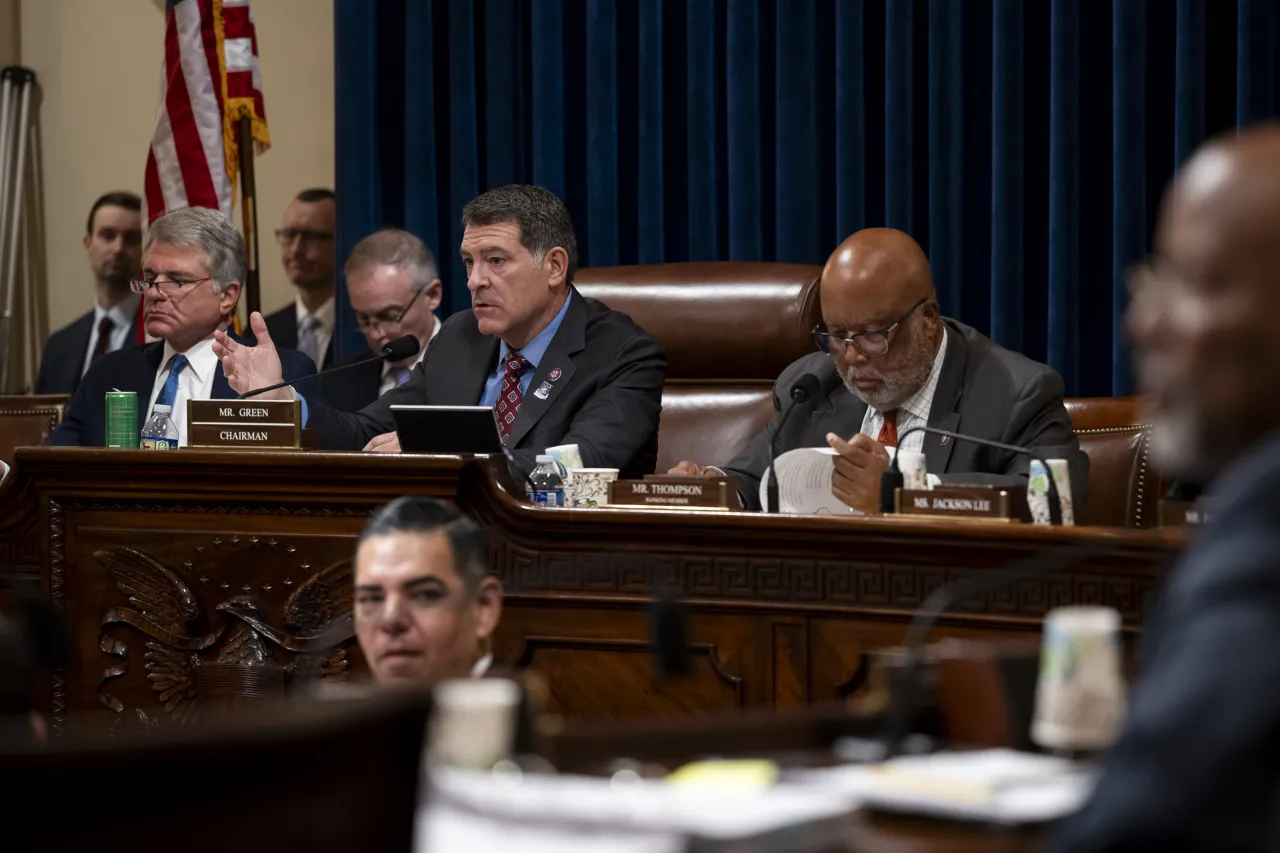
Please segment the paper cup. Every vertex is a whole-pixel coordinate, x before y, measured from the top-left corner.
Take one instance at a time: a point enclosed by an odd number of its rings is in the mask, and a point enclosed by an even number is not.
[[[929,489],[925,457],[924,452],[899,450],[897,454],[899,469],[903,476],[903,488],[910,490],[925,490]]]
[[[596,507],[609,503],[609,485],[619,478],[619,468],[578,468],[572,470],[570,480],[565,492],[566,506],[575,507]]]
[[[517,713],[521,693],[519,685],[513,680],[499,678],[445,680],[437,685],[433,693],[435,708],[431,724],[429,757],[434,762],[472,769],[489,769],[499,761],[509,759],[513,747]]]
[[[1038,460],[1032,460],[1029,465],[1029,476],[1027,490],[1027,500],[1034,524],[1050,525],[1050,498],[1048,490],[1048,480],[1042,463]],[[1049,459],[1048,461],[1059,495],[1063,526],[1074,526],[1074,513],[1069,468],[1065,459]]]
[[[1121,665],[1120,616],[1116,610],[1107,607],[1073,606],[1054,609],[1046,615],[1032,737],[1040,745],[1048,749],[1097,751],[1109,747],[1116,737],[1124,716],[1125,688]]]

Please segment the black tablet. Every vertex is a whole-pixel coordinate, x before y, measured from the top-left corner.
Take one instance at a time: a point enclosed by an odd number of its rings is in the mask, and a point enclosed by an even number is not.
[[[494,408],[485,406],[392,405],[391,410],[402,452],[449,454],[500,454],[503,450]]]

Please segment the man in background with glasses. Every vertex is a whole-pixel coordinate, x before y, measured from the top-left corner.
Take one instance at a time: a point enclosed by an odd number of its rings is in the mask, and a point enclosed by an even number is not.
[[[156,405],[170,405],[182,446],[187,445],[186,402],[192,399],[234,399],[237,395],[228,384],[212,347],[214,331],[227,329],[234,314],[247,268],[242,237],[219,211],[189,207],[159,217],[148,229],[142,260],[142,277],[129,282],[134,292],[142,294],[145,331],[158,341],[109,353],[91,367],[68,406],[63,422],[54,431],[48,443],[57,446],[102,446],[106,443],[105,394],[113,390],[137,392],[139,433]],[[286,378],[297,379],[316,371],[311,359],[288,349],[278,353]]]
[[[346,360],[342,364],[364,361],[379,353],[390,341],[405,335],[413,335],[421,345],[415,356],[399,362],[373,362],[341,371],[323,379],[323,391],[326,403],[342,411],[356,412],[377,400],[383,394],[406,383],[442,324],[434,313],[442,301],[442,286],[432,252],[417,236],[398,228],[385,228],[357,242],[345,265],[344,272],[348,296],[360,331],[365,336],[369,349]]]
[[[322,369],[334,365],[333,345],[335,316],[335,197],[332,190],[323,187],[301,191],[285,210],[282,228],[274,232],[282,250],[282,262],[288,279],[298,292],[294,301],[265,318],[272,339],[278,346],[296,350],[308,356]]]
[[[888,447],[925,453],[927,470],[942,481],[1003,485],[1025,490],[1029,457],[919,432],[908,435],[899,447],[898,435],[923,424],[1037,450],[1043,457],[1068,459],[1075,510],[1082,510],[1089,468],[1064,407],[1062,378],[1048,367],[1004,349],[971,328],[941,316],[928,260],[914,239],[896,229],[876,228],[856,232],[832,252],[819,282],[824,325],[813,331],[818,352],[795,361],[775,384],[773,421],[722,472],[736,478],[744,505],[759,510],[760,481],[772,458],[771,444],[784,408],[791,405],[790,390],[802,375],[813,374],[822,390],[785,423],[778,453],[805,447],[832,447],[838,454],[830,488],[837,499],[858,512],[878,512],[881,476],[889,466]],[[683,475],[719,475],[719,470],[684,461],[671,471]]]

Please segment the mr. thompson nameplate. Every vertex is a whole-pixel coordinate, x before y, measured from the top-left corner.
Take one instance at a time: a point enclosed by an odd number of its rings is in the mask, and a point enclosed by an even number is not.
[[[651,506],[696,509],[728,509],[737,505],[737,498],[725,478],[711,478],[651,477],[644,480],[619,480],[612,483],[610,489],[610,504],[624,506]]]

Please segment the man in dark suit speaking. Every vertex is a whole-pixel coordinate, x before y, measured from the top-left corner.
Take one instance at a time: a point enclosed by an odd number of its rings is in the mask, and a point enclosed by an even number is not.
[[[460,250],[468,275],[473,309],[455,314],[446,321],[409,380],[358,413],[344,413],[323,405],[311,405],[309,426],[316,428],[325,448],[400,452],[390,407],[397,404],[494,406],[502,439],[514,453],[517,477],[534,469],[535,455],[554,445],[577,444],[585,466],[621,468],[623,478],[653,472],[666,359],[660,345],[624,315],[581,295],[571,284],[577,265],[576,234],[562,201],[540,186],[510,185],[487,191],[466,205],[462,214],[464,234]],[[282,381],[280,363],[259,314],[250,319],[260,345],[248,348],[219,333],[215,346],[232,387],[241,392]],[[284,392],[269,392],[264,398],[288,398]]]
[[[104,356],[86,373],[61,422],[52,433],[49,444],[64,446],[104,446],[106,435],[104,396],[111,389],[138,393],[138,427],[142,428],[156,404],[169,405],[183,445],[187,444],[186,401],[190,399],[231,399],[235,397],[212,350],[214,330],[225,328],[233,315],[247,267],[242,237],[220,212],[191,207],[161,216],[149,228],[142,261],[142,278],[131,281],[131,288],[143,295],[143,316],[148,334],[161,339],[141,347],[130,347]],[[315,371],[310,358],[286,349],[280,353],[286,375],[297,379]]]
[[[759,509],[760,480],[771,460],[771,445],[792,386],[804,374],[814,374],[824,392],[789,419],[781,435],[779,451],[828,445],[838,452],[832,482],[832,494],[851,508],[864,512],[878,511],[881,476],[890,464],[886,447],[898,447],[897,436],[916,426],[925,425],[1035,449],[1044,457],[1068,460],[1075,510],[1081,512],[1089,469],[1088,458],[1080,449],[1063,402],[1063,381],[1054,370],[1000,347],[970,327],[941,316],[927,259],[915,241],[900,231],[876,227],[855,233],[834,251],[823,270],[820,289],[824,326],[813,333],[820,352],[796,360],[775,383],[773,420],[723,471],[737,479],[740,495],[750,508]],[[944,481],[1026,487],[1027,456],[917,432],[905,438],[900,449],[925,452],[927,470]],[[698,475],[718,472],[686,460],[673,473]]]

